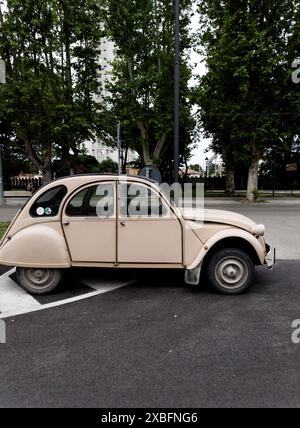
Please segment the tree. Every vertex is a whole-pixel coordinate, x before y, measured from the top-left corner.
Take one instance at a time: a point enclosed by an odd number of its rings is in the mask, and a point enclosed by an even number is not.
[[[17,175],[21,172],[26,173],[32,172],[32,165],[30,161],[28,161],[26,153],[20,146],[19,142],[15,139],[10,127],[8,123],[4,121],[0,121],[0,142],[1,144],[0,149],[2,152],[3,174],[4,188],[9,190],[11,187],[11,183],[10,178]]]
[[[106,25],[107,31],[116,46],[116,59],[114,63],[114,80],[110,87],[110,95],[107,101],[107,116],[115,118],[115,124],[120,121],[130,143],[130,147],[137,151],[145,164],[153,164],[160,165],[173,140],[173,95],[174,81],[173,77],[174,63],[174,5],[172,0],[134,0],[130,2],[117,0],[108,0],[106,4]],[[190,71],[187,61],[187,50],[190,45],[188,30],[191,0],[183,0],[182,4],[181,87],[181,126],[189,136],[182,139],[181,151],[183,155],[185,144],[191,144],[191,136],[194,124],[190,115],[191,107],[189,96],[188,82],[190,77]]]
[[[66,166],[71,162],[70,150],[77,155],[80,151],[80,145],[91,136],[95,128],[97,105],[95,95],[98,91],[97,74],[98,45],[102,34],[99,23],[101,17],[99,0],[50,0],[37,2],[33,0],[7,0],[7,11],[4,11],[3,2],[0,3],[0,56],[6,61],[8,74],[6,86],[0,88],[1,103],[0,108],[0,117],[9,122],[16,137],[21,143],[35,167],[43,173],[45,182],[52,178],[52,162],[55,157],[63,158]]]
[[[287,131],[283,118],[286,114],[286,99],[291,96],[290,87],[288,97],[286,93],[290,76],[288,72],[287,55],[289,38],[295,17],[295,2],[290,0],[279,1],[273,0],[230,1],[203,0],[198,3],[202,14],[200,38],[205,47],[205,52],[209,73],[200,81],[199,96],[202,124],[207,134],[213,138],[212,146],[216,152],[222,153],[231,181],[235,162],[245,162],[249,167],[247,193],[248,200],[253,201],[258,185],[258,176],[259,162],[266,149],[279,140]]]
[[[191,169],[194,171],[198,172],[203,173],[203,169],[200,164],[190,164],[189,167]]]
[[[109,158],[100,163],[99,166],[99,172],[102,173],[117,173],[118,171],[118,164],[111,159]]]

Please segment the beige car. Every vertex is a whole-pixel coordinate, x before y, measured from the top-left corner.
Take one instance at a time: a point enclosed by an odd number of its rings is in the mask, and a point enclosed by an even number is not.
[[[0,264],[17,267],[17,278],[20,285],[32,294],[41,294],[50,293],[62,284],[64,270],[74,267],[185,269],[185,283],[197,285],[204,278],[215,289],[226,294],[237,294],[246,290],[253,281],[255,269],[255,265],[271,266],[275,260],[269,260],[270,247],[265,244],[264,236],[265,230],[264,225],[257,225],[248,218],[231,212],[212,210],[181,210],[174,206],[158,186],[149,180],[138,177],[107,175],[86,175],[66,177],[49,183],[36,192],[12,222],[0,245]]]

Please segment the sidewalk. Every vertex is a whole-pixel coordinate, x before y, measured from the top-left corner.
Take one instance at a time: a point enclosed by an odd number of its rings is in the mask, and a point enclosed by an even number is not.
[[[4,196],[7,198],[21,198],[25,197],[27,198],[31,196],[31,192],[23,190],[17,191],[6,191],[4,192]]]
[[[23,207],[28,200],[29,196],[31,195],[30,192],[6,192],[4,193],[5,197],[5,204],[2,206],[0,206],[0,222],[2,222],[11,221],[15,216],[18,211],[19,210]],[[18,196],[14,196],[14,194],[17,194]]]
[[[205,197],[205,206],[224,205],[233,205],[250,206],[248,207],[261,205],[268,206],[280,206],[289,205],[300,206],[300,198],[271,198],[273,197],[267,198],[263,198],[257,202],[251,203],[247,202],[247,200],[242,198],[233,198],[223,197],[225,198],[220,197],[216,198],[210,197]]]
[[[205,197],[204,200],[205,207],[224,206],[224,207],[229,206],[236,206],[253,207],[262,206],[269,207],[276,206],[300,206],[300,198],[271,198],[273,197],[262,198],[258,202],[250,203],[244,198],[228,197]],[[186,201],[188,205],[193,203],[196,200],[188,197]]]

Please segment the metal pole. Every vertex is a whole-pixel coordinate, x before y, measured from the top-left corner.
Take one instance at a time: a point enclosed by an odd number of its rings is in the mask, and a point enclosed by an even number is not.
[[[272,195],[274,199],[275,195],[275,162],[273,159],[273,176],[272,185],[273,189],[272,190]]]
[[[2,205],[5,203],[4,194],[3,172],[2,159],[2,148],[0,145],[0,205]],[[5,84],[6,82],[6,66],[4,61],[0,59],[0,84]]]
[[[179,133],[180,111],[180,0],[175,0],[175,57],[174,80],[174,181],[175,183],[179,182],[179,141],[180,137]]]
[[[2,158],[2,149],[0,146],[0,205],[3,205],[5,201],[4,196],[4,190],[3,175]]]
[[[122,163],[121,146],[121,140],[120,136],[121,132],[121,127],[120,123],[118,123],[117,128],[117,136],[118,154],[118,172],[120,176],[122,173]]]

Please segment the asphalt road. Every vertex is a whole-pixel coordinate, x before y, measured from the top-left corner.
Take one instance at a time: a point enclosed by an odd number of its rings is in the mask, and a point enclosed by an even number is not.
[[[262,407],[266,406],[285,407],[300,406],[300,345],[294,345],[291,340],[291,321],[300,318],[300,261],[280,261],[274,270],[270,272],[263,268],[258,269],[255,285],[247,294],[234,297],[223,296],[215,294],[205,287],[196,288],[184,285],[178,274],[161,275],[145,273],[143,279],[132,285],[81,302],[21,316],[7,320],[7,344],[0,346],[0,407],[7,407],[187,407]]]

